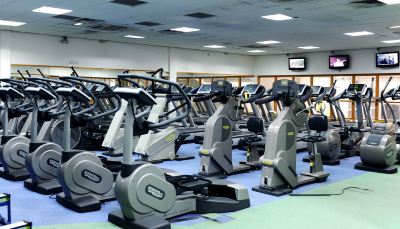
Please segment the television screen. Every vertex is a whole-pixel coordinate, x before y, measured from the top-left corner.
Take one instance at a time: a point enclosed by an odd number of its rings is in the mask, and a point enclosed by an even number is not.
[[[392,67],[399,66],[399,52],[389,52],[385,53],[377,53],[376,56],[376,66],[379,67]]]
[[[306,68],[306,58],[302,57],[303,58],[289,58],[289,70],[305,70]]]
[[[329,68],[332,69],[344,69],[349,68],[349,64],[350,58],[348,55],[337,55],[333,56],[330,56],[329,59]]]

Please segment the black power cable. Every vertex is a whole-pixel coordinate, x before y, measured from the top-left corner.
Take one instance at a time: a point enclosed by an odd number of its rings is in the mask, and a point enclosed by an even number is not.
[[[306,196],[304,197],[311,196],[337,196],[342,195],[346,192],[345,191],[353,189],[365,191],[369,192],[373,192],[373,190],[369,189],[363,188],[352,186],[341,189],[343,190],[339,193],[319,193],[321,194],[315,193],[293,193],[288,195],[291,196]]]

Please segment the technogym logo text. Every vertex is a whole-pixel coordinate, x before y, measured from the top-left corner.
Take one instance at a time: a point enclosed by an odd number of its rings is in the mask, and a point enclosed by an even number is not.
[[[155,187],[151,185],[147,185],[145,190],[147,194],[155,198],[160,200],[164,199],[165,195],[165,192],[162,190]]]
[[[57,168],[59,164],[59,161],[52,158],[50,158],[47,160],[47,164],[52,167]]]
[[[83,170],[81,174],[82,176],[83,177],[95,183],[100,183],[102,180],[101,176],[98,175],[88,170]]]
[[[22,150],[18,150],[17,152],[17,156],[18,155],[21,157],[25,158],[26,157],[28,153],[26,151]]]

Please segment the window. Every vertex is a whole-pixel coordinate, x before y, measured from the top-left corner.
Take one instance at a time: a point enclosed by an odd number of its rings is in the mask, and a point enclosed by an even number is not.
[[[231,83],[233,87],[237,87],[241,86],[239,84],[240,77],[227,77],[227,81]]]
[[[340,93],[347,89],[348,87],[352,82],[352,76],[334,76],[334,80],[337,80],[335,87],[337,93]],[[352,107],[353,105],[351,100],[341,100],[339,103],[342,110],[344,114],[347,119],[351,119],[353,117],[352,114]]]
[[[369,76],[355,76],[355,83],[364,84],[365,84],[369,87],[372,87],[373,93],[373,95],[371,103],[371,109],[369,110],[371,117],[372,121],[376,119],[376,115],[375,111],[376,107],[376,96],[379,96],[380,92],[377,92],[376,89],[377,80],[376,82],[376,76],[372,75]],[[373,83],[374,81],[373,85],[371,85],[372,81],[372,79],[374,80]]]
[[[212,82],[212,78],[210,77],[206,78],[201,78],[201,84],[211,84]]]
[[[297,82],[296,83],[300,84],[311,85],[311,77],[295,77],[295,79],[293,79]]]
[[[200,86],[200,82],[199,78],[189,78],[189,86],[193,88],[198,87]]]
[[[241,86],[245,86],[249,84],[253,84],[257,82],[256,81],[255,77],[241,77]]]
[[[396,88],[399,84],[400,86],[400,75],[396,75],[390,76],[391,75],[387,75],[383,76],[379,76],[379,91],[377,95],[380,96],[381,91],[382,91],[390,77],[393,77],[391,81],[386,90],[386,92],[391,89]],[[400,102],[391,100],[392,99],[388,99],[388,101],[394,112],[396,116],[396,120],[400,118]],[[380,103],[379,102],[378,109],[378,119],[380,120],[384,120],[383,111]],[[393,120],[393,118],[389,108],[386,104],[385,106],[385,110],[386,110],[387,117],[389,120]]]
[[[274,77],[259,77],[259,83],[264,86],[267,90],[272,88],[273,84],[275,80]]]

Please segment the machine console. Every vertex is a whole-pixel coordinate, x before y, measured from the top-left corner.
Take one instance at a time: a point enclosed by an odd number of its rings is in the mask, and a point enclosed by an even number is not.
[[[294,82],[296,81],[288,80],[279,80],[274,82],[272,90],[273,90],[273,95],[278,96],[291,97],[295,97],[297,96],[299,91],[298,87],[300,87]]]
[[[66,97],[71,97],[75,100],[84,103],[86,103],[91,101],[91,98],[85,94],[85,93],[78,89],[73,87],[61,87],[56,90],[56,92],[60,95]]]
[[[323,88],[324,87],[318,86],[312,86],[312,96],[315,97],[319,96],[322,92]]]
[[[202,85],[201,85],[197,92],[197,94],[210,94],[211,92],[211,84],[204,84]]]
[[[348,93],[355,93],[363,95],[365,95],[365,94],[367,90],[367,85],[363,84],[350,84],[347,90]]]
[[[255,95],[257,92],[260,86],[261,85],[255,84],[248,84],[250,85],[246,85],[242,90],[241,94],[242,94],[246,92],[251,95]]]
[[[56,98],[56,96],[52,94],[52,93],[45,89],[40,87],[26,87],[24,91],[28,94],[32,96],[36,96],[40,98],[40,99],[47,100],[55,100]]]
[[[304,94],[306,90],[306,86],[308,85],[302,84],[297,84],[297,95],[299,96],[304,95]]]
[[[24,94],[23,94],[17,90],[11,87],[0,87],[0,96],[8,96],[14,99],[23,98],[25,97]]]
[[[227,81],[223,80],[219,80],[214,82],[211,84],[211,91],[223,96],[231,96],[233,91],[233,89],[232,84]]]
[[[152,96],[145,90],[141,88],[130,88],[122,87],[118,87],[114,89],[114,93],[118,94],[120,97],[126,100],[132,99],[132,98],[136,100],[138,104],[143,105],[151,106],[155,104],[156,104],[156,102],[153,96]]]
[[[397,86],[395,90],[394,91],[392,98],[394,100],[399,100],[400,98],[400,86]]]

